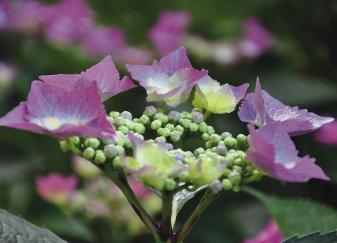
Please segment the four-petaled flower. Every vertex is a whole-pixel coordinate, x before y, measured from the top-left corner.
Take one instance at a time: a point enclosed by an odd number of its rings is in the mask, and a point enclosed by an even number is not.
[[[188,100],[190,92],[197,83],[200,78],[207,74],[207,71],[203,70],[201,71],[193,69],[191,64],[187,56],[185,48],[182,47],[164,57],[159,61],[154,61],[152,65],[126,65],[126,67],[130,73],[133,79],[137,80],[141,86],[145,88],[147,93],[147,101],[151,102],[158,101],[163,101],[168,105],[174,107]]]
[[[80,74],[67,74],[45,75],[38,77],[43,81],[44,81],[48,84],[63,88],[69,90],[79,87],[84,86],[93,81],[97,81],[98,89],[102,101],[105,101],[111,97],[135,87],[132,81],[126,76],[121,80],[119,73],[114,64],[111,56],[106,56],[102,61],[88,69]]]
[[[193,102],[193,106],[204,109],[210,112],[220,114],[225,113],[229,113],[235,110],[235,108],[238,103],[245,95],[247,89],[249,85],[248,84],[244,84],[240,86],[236,87],[232,86],[228,84],[220,85],[220,83],[212,79],[210,76],[207,75],[202,78],[198,82]]]
[[[297,107],[291,107],[283,104],[271,96],[265,91],[261,89],[259,80],[257,78],[255,93],[248,94],[241,105],[239,112],[239,117],[241,121],[250,123],[260,127],[275,122],[280,122],[288,133],[293,136],[303,134],[317,130],[322,126],[333,121],[335,119],[328,117],[322,117],[310,112],[305,109],[300,109]]]
[[[14,128],[25,130],[41,134],[48,134],[57,137],[64,137],[76,135],[99,137],[112,137],[115,130],[107,119],[106,114],[98,93],[96,82],[72,90],[68,90],[38,81],[34,81],[27,99],[27,101],[21,103],[6,115],[0,119],[0,126],[4,126]]]
[[[280,123],[275,122],[275,123],[266,125],[256,130],[253,125],[248,125],[250,136],[249,138],[250,148],[247,154],[248,159],[267,174],[282,181],[293,182],[307,182],[309,179],[314,178],[325,180],[329,180],[320,167],[315,164],[315,159],[306,156],[302,158],[298,156],[298,152],[288,133]]]

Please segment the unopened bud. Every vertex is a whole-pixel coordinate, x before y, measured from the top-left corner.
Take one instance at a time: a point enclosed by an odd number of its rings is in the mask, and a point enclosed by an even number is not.
[[[179,120],[181,117],[180,113],[176,111],[170,111],[168,115],[169,120],[171,120],[175,122],[179,121]]]
[[[93,159],[95,155],[95,150],[91,147],[87,147],[89,148],[86,148],[83,152],[82,156],[86,159],[89,160]]]
[[[87,140],[86,138],[84,145],[85,143],[85,147],[90,147],[94,149],[97,149],[100,145],[100,141],[96,138],[88,138]]]
[[[177,184],[172,178],[167,178],[165,181],[165,189],[168,191],[172,191],[176,188]]]
[[[132,114],[128,111],[123,111],[121,114],[121,116],[125,118],[125,119],[132,120]]]
[[[147,106],[145,109],[144,114],[148,116],[153,116],[156,112],[156,108],[153,106]]]
[[[103,151],[101,150],[97,150],[95,155],[94,162],[97,164],[104,164],[106,160],[106,156],[105,156]]]
[[[68,152],[69,151],[69,147],[66,141],[59,141],[59,145],[62,151],[64,152]]]
[[[152,121],[151,125],[151,129],[155,130],[159,129],[162,125],[162,122],[159,120],[155,120],[153,121]]]

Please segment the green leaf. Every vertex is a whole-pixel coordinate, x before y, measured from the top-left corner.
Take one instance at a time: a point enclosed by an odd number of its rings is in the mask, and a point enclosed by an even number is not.
[[[62,243],[66,242],[48,230],[34,225],[23,219],[11,214],[4,210],[0,208],[0,242],[16,242],[20,243],[27,242],[35,242]]]
[[[337,232],[335,231],[324,234],[317,233],[313,233],[305,236],[300,237],[296,236],[284,241],[283,243],[318,243],[316,242],[323,243],[330,243],[337,242]]]
[[[277,222],[281,230],[286,237],[290,237],[296,235],[305,235],[314,232],[319,232],[326,233],[337,229],[337,212],[333,209],[323,204],[306,199],[286,199],[269,195],[245,186],[244,191],[252,195],[264,203],[271,215]]]
[[[193,198],[194,198],[197,193],[207,187],[208,186],[203,186],[193,191],[189,191],[185,189],[182,190],[176,193],[173,198],[172,207],[172,212],[171,221],[172,225],[175,225],[176,219],[180,211],[187,202]]]
[[[289,105],[293,105],[306,106],[311,105],[324,104],[328,102],[332,102],[337,100],[337,90],[336,86],[324,80],[294,76],[286,76],[266,75],[266,77],[262,77],[262,85],[263,89],[270,93],[274,97],[280,100],[284,103]]]

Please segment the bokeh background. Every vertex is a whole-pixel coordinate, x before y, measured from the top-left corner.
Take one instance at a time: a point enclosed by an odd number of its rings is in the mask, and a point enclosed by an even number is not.
[[[164,11],[179,11],[183,16],[177,31],[174,26],[163,31],[172,31],[178,36],[177,44],[186,46],[194,67],[208,69],[213,78],[223,83],[238,84],[249,81],[252,91],[258,75],[265,90],[286,104],[307,108],[319,114],[337,117],[337,2],[332,0],[252,0],[248,1],[210,0],[160,0],[137,1],[125,0],[65,0],[61,1],[0,0],[0,116],[4,115],[27,96],[31,82],[43,74],[66,73],[77,73],[89,67],[108,54],[112,55],[121,72],[125,73],[124,63],[148,63],[162,55],[165,50],[159,49],[150,37],[149,33]],[[0,128],[0,207],[39,225],[43,225],[70,242],[151,242],[150,238],[141,230],[126,229],[128,220],[114,222],[114,218],[109,219],[71,213],[41,198],[36,191],[36,178],[56,171],[64,175],[74,174],[71,156],[60,151],[57,141],[51,138],[17,130]],[[270,217],[262,204],[243,192],[229,192],[220,197],[206,212],[185,242],[200,243],[240,242],[245,238],[256,234],[266,223]],[[281,196],[310,198],[337,208],[337,144],[325,145],[315,140],[313,134],[294,139],[302,155],[309,154],[317,158],[317,162],[331,178],[330,183],[313,180],[306,184],[283,184],[271,179],[264,179],[253,186]],[[145,92],[138,88],[112,98],[106,104],[107,110],[123,111],[128,110],[139,116],[145,107]],[[236,112],[230,115],[210,117],[210,121],[218,131],[229,131],[235,134],[246,131],[245,125],[239,122]],[[195,200],[185,207],[187,211],[192,210]],[[168,17],[173,21],[179,21],[179,17]],[[127,215],[132,214],[131,210],[124,209]],[[157,207],[154,201],[149,207]],[[79,187],[86,185],[82,180]],[[72,2],[68,6],[63,2]],[[164,40],[169,37],[164,34]]]

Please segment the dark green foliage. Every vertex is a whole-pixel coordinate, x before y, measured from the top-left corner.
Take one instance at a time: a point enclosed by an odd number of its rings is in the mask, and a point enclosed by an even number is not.
[[[335,231],[327,233],[326,234],[314,233],[304,236],[300,237],[296,236],[284,241],[283,243],[325,243],[336,243],[337,241],[337,232]]]

